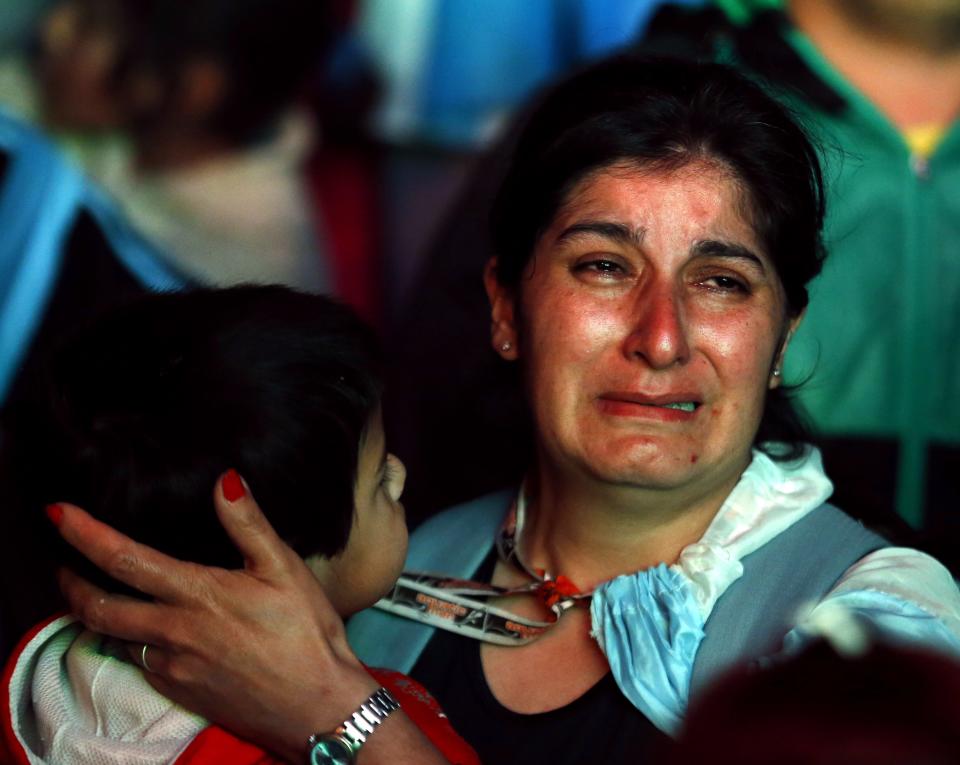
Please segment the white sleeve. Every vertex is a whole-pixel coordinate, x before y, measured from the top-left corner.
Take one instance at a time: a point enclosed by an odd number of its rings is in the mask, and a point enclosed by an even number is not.
[[[798,619],[797,625],[785,638],[784,649],[791,653],[816,637],[826,638],[840,650],[857,651],[857,646],[868,640],[870,633],[878,633],[883,640],[924,646],[960,656],[960,591],[948,570],[931,556],[909,548],[884,548],[868,555],[849,568],[829,593]]]

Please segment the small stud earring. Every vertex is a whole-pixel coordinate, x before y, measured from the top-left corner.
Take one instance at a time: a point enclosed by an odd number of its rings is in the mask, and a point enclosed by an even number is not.
[[[773,376],[779,378],[781,375],[781,370],[779,367],[775,367],[772,372]]]
[[[501,344],[500,349],[502,352],[506,352],[510,351],[512,347],[512,343],[510,341],[506,341]]]

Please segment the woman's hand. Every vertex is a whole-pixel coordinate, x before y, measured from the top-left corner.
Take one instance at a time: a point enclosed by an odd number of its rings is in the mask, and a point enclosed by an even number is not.
[[[72,505],[59,505],[61,512],[51,514],[64,538],[108,574],[155,598],[151,603],[104,592],[67,570],[61,573],[60,585],[74,612],[90,629],[129,641],[137,661],[147,643],[148,682],[166,696],[243,737],[253,741],[296,763],[304,760],[308,735],[333,730],[378,687],[349,649],[342,624],[315,578],[296,553],[280,540],[234,473],[230,501],[224,495],[222,477],[213,496],[220,521],[246,560],[244,570],[231,571],[178,561],[129,539]],[[393,713],[361,751],[361,762],[443,762],[404,714]]]

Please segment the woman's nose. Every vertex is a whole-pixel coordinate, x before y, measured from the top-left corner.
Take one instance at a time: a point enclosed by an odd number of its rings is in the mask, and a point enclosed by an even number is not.
[[[637,296],[630,319],[631,329],[625,343],[625,353],[631,357],[643,359],[652,369],[663,369],[688,360],[689,352],[686,323],[684,319],[682,302],[670,284],[648,284]]]

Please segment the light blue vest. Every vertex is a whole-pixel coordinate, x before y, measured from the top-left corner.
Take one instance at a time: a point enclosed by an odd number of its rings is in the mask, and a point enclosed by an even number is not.
[[[829,504],[824,504],[743,560],[744,574],[719,598],[704,628],[706,635],[695,658],[690,698],[716,675],[736,663],[753,660],[777,652],[801,604],[820,600],[851,565],[872,551],[888,545],[884,539]],[[436,572],[471,579],[492,549],[497,531],[517,491],[511,490],[492,494],[443,512],[424,523],[411,537],[406,569]],[[348,625],[348,640],[359,658],[367,665],[392,668],[409,674],[436,628],[371,608],[353,617]]]

